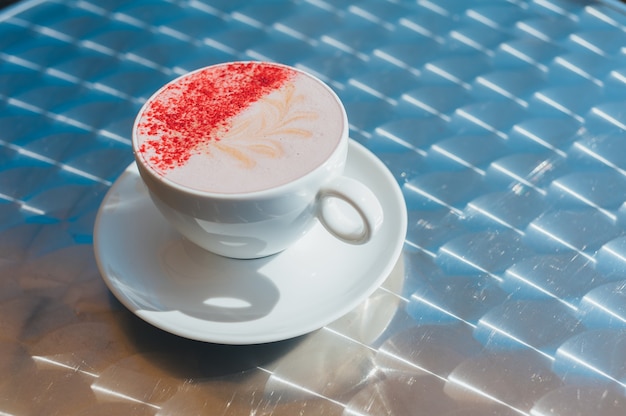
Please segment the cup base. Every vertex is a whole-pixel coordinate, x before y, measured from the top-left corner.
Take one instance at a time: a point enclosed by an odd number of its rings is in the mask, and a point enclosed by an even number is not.
[[[257,223],[231,224],[223,224],[204,221],[184,214],[168,205],[148,190],[152,201],[163,217],[163,221],[168,222],[188,241],[207,251],[224,257],[241,260],[262,258],[280,253],[304,237],[317,221],[316,217],[312,213],[314,207],[313,203],[302,212],[291,215],[284,215],[279,218]],[[271,233],[266,230],[273,230],[281,230],[280,236],[277,232]]]

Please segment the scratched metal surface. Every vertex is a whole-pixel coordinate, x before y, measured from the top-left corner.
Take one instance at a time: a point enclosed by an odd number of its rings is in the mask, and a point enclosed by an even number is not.
[[[61,0],[21,2],[2,11],[0,24],[0,414],[5,415],[418,415],[623,415],[626,411],[626,20],[619,2],[548,0],[417,0],[410,1],[238,0]],[[384,286],[351,314],[310,335],[274,344],[232,347],[187,341],[155,329],[134,317],[110,295],[96,269],[92,245],[93,218],[106,191],[132,158],[129,143],[130,124],[141,103],[161,84],[195,67],[236,59],[268,59],[311,71],[330,83],[347,105],[353,138],[370,148],[389,166],[403,189],[409,212],[409,228],[402,259]]]

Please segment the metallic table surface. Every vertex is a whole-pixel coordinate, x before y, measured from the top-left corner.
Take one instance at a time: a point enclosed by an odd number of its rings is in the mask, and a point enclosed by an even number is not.
[[[0,415],[412,415],[625,415],[626,408],[626,16],[618,1],[600,3],[589,0],[364,0],[169,0],[59,0],[18,2],[0,15]],[[389,167],[402,188],[409,213],[409,228],[401,259],[383,286],[358,308],[325,328],[295,339],[265,345],[231,346],[194,342],[157,330],[129,313],[107,290],[95,265],[92,242],[94,216],[107,190],[132,159],[129,136],[132,119],[142,103],[157,87],[180,74],[203,65],[239,59],[264,59],[295,65],[327,80],[347,105],[352,137],[376,153]]]

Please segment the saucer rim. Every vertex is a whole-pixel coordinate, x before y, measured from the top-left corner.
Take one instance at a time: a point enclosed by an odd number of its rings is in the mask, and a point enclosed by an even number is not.
[[[362,171],[369,168],[370,172],[366,175],[372,177],[377,176],[377,180],[382,180],[387,184],[393,184],[386,190],[393,201],[388,203],[390,208],[393,204],[394,214],[400,214],[396,225],[397,231],[391,233],[395,236],[395,240],[388,243],[395,246],[387,260],[376,277],[371,279],[369,286],[362,288],[359,295],[348,301],[342,306],[334,309],[334,312],[324,319],[319,319],[309,325],[289,328],[283,330],[260,334],[253,336],[227,334],[221,333],[208,334],[204,332],[184,330],[167,324],[166,320],[154,316],[154,311],[144,310],[135,305],[129,295],[117,285],[107,271],[104,250],[100,248],[102,232],[100,230],[104,218],[107,214],[104,209],[107,204],[117,190],[117,185],[126,179],[132,169],[136,169],[135,162],[131,163],[115,181],[103,199],[96,216],[93,240],[96,262],[102,278],[109,289],[118,300],[131,312],[151,325],[171,334],[198,341],[230,345],[245,345],[269,343],[293,338],[310,333],[327,325],[347,314],[370,296],[388,277],[398,261],[402,252],[407,230],[407,209],[403,194],[398,183],[384,163],[372,152],[360,143],[350,139],[347,167],[350,163],[350,154],[355,152],[360,153],[361,162],[366,168],[360,168],[356,171]],[[202,319],[194,317],[190,317],[179,311],[163,311],[156,312],[175,313],[191,320]],[[241,262],[246,260],[229,259],[235,262]],[[320,223],[314,227],[323,227]],[[387,222],[383,221],[383,228]]]

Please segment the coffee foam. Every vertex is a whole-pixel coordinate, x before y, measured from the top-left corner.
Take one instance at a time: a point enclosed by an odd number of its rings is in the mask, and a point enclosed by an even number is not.
[[[180,185],[198,190],[219,193],[243,193],[264,190],[285,184],[305,175],[325,162],[336,148],[346,127],[343,110],[335,95],[317,80],[305,74],[286,67],[258,63],[254,65],[281,69],[289,76],[220,124],[212,126],[212,131],[206,131],[206,139],[194,144],[191,152],[185,160],[170,167],[159,164],[158,146],[152,147],[146,145],[166,135],[177,134],[181,140],[189,140],[183,136],[184,128],[179,131],[166,131],[162,125],[158,129],[136,128],[137,146],[144,161],[158,174]],[[140,127],[146,115],[158,108],[147,104],[138,123]],[[185,94],[185,89],[172,88],[161,91],[166,95]],[[198,73],[204,77],[216,76],[211,67]],[[175,113],[181,110],[163,107],[159,109]],[[174,101],[168,98],[166,102],[171,106]]]

